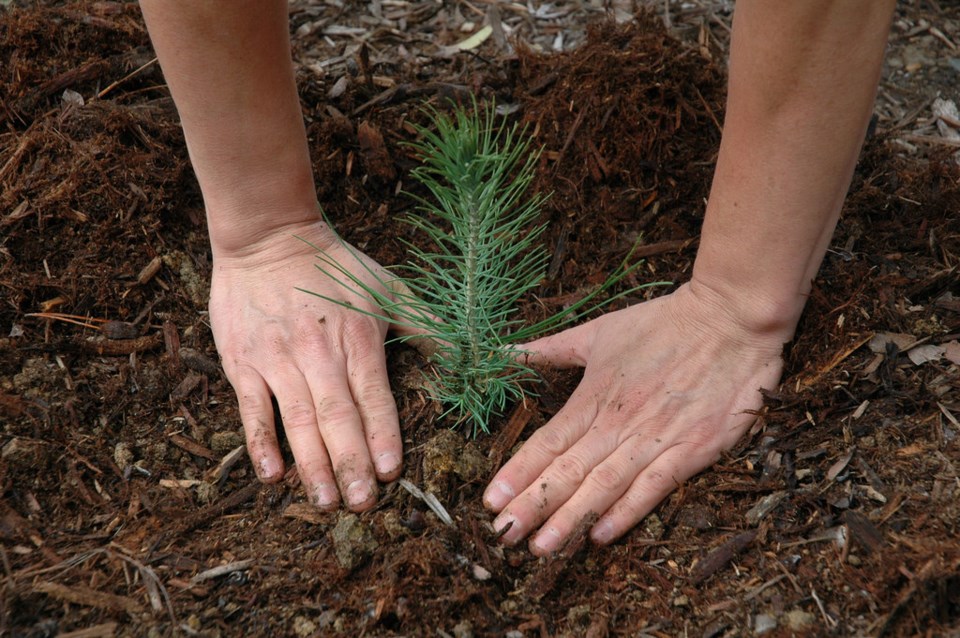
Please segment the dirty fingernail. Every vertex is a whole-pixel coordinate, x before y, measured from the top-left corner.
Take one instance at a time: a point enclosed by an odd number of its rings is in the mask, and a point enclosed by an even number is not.
[[[398,468],[400,461],[394,453],[390,452],[385,452],[378,456],[375,462],[376,471],[382,475],[388,475],[393,473]]]
[[[552,527],[547,527],[539,532],[533,542],[535,548],[539,553],[544,554],[552,553],[558,549],[560,542],[560,536],[559,531]]]
[[[494,481],[488,488],[484,496],[484,500],[488,508],[494,510],[498,511],[502,509],[514,498],[515,494],[513,490],[509,485],[502,481]]]
[[[602,520],[595,524],[591,531],[591,536],[594,541],[601,544],[609,543],[613,538],[613,532],[614,532],[612,524],[606,520]]]
[[[329,484],[320,484],[315,488],[314,495],[315,505],[322,509],[330,509],[337,501],[338,497],[338,493],[335,487]]]
[[[257,465],[259,478],[264,481],[270,481],[276,479],[280,474],[280,467],[276,460],[268,456],[260,459]]]
[[[346,490],[346,501],[352,506],[360,505],[368,501],[372,495],[372,488],[368,480],[358,479],[349,484]]]

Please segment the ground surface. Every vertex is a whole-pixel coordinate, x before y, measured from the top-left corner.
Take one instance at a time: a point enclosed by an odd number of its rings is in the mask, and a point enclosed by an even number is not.
[[[933,98],[960,99],[960,8],[944,1],[907,3],[898,11],[873,134],[866,146],[844,214],[788,359],[786,375],[749,437],[715,468],[684,485],[625,539],[609,549],[573,545],[549,561],[497,545],[479,497],[497,462],[561,405],[577,378],[548,373],[537,402],[515,409],[475,443],[449,431],[418,385],[423,360],[413,349],[391,346],[391,373],[406,441],[405,479],[433,493],[454,517],[448,527],[397,483],[386,487],[381,505],[363,516],[319,514],[305,505],[294,476],[279,486],[259,487],[244,455],[234,397],[219,368],[205,313],[209,261],[200,199],[173,110],[135,5],[107,2],[15,4],[0,13],[0,632],[21,636],[201,635],[540,636],[956,635],[960,630],[960,269],[960,190],[950,121],[933,117]],[[642,231],[645,276],[682,282],[689,272],[723,116],[723,59],[731,23],[729,3],[657,3],[657,15],[628,23],[636,7],[624,3],[608,11],[588,4],[435,4],[385,1],[369,5],[292,4],[292,32],[321,202],[345,237],[385,264],[403,259],[399,237],[414,237],[395,218],[412,203],[396,189],[414,163],[404,146],[422,101],[473,92],[513,107],[545,150],[535,185],[554,194],[543,214],[553,261],[548,279],[523,309],[529,316],[574,299],[613,268]],[[495,27],[489,40],[469,53],[445,50],[486,23]],[[610,14],[625,24],[596,27],[588,41],[582,25]],[[517,36],[541,51],[512,47]],[[73,314],[86,328],[49,313]]]

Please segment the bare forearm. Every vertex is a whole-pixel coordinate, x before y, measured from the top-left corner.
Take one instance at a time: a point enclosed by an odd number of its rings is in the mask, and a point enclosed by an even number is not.
[[[255,242],[264,230],[317,219],[317,207],[308,150],[290,56],[287,5],[283,0],[141,0],[141,5],[155,48],[182,121],[191,159],[203,192],[214,250],[240,251]]]
[[[828,244],[848,188],[871,112],[894,2],[890,0],[822,0],[788,3],[765,0],[741,0],[736,7],[731,55],[728,105],[721,147],[692,284],[735,300],[752,328],[782,332],[789,339]]]

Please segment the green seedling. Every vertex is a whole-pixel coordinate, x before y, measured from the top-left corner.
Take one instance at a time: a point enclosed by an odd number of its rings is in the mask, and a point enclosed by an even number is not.
[[[319,251],[317,268],[355,294],[365,296],[382,310],[372,316],[412,329],[433,342],[432,368],[425,374],[428,391],[458,423],[471,427],[474,435],[488,431],[488,424],[511,403],[524,397],[524,382],[536,378],[519,345],[575,320],[620,297],[662,282],[643,285],[596,301],[642,263],[629,264],[630,254],[603,283],[567,308],[529,326],[517,318],[518,304],[544,280],[550,256],[538,241],[546,226],[536,222],[545,197],[539,194],[524,197],[534,174],[540,151],[531,152],[525,129],[496,123],[494,107],[475,107],[472,112],[458,107],[451,117],[429,109],[437,130],[418,127],[419,141],[410,144],[423,162],[411,174],[429,193],[429,197],[417,197],[417,211],[403,220],[428,238],[431,248],[426,250],[405,241],[412,262],[388,269],[388,279],[357,258],[354,264],[371,274],[388,294],[363,282],[347,267]],[[328,301],[365,313],[348,302],[317,294]]]

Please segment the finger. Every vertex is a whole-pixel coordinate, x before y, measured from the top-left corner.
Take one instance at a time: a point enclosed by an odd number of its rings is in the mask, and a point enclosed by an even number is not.
[[[652,438],[645,438],[641,433],[631,436],[586,474],[581,483],[574,485],[572,494],[563,504],[540,528],[530,542],[530,550],[537,555],[547,555],[557,550],[562,545],[583,519],[591,514],[602,515],[627,492],[635,479],[646,467],[664,451],[666,445]],[[571,481],[577,477],[564,477],[560,480]],[[548,481],[552,465],[545,474]],[[557,470],[561,470],[563,466],[558,464]]]
[[[269,389],[261,376],[253,368],[237,367],[228,376],[237,396],[240,416],[245,434],[247,451],[259,479],[268,483],[279,481],[284,474],[284,466],[277,439],[274,420],[274,412]]]
[[[486,508],[500,513],[516,496],[528,488],[534,481],[552,462],[570,449],[583,435],[593,422],[598,412],[595,390],[587,390],[582,383],[561,410],[545,425],[536,431],[510,460],[497,473],[486,490],[483,498]],[[508,523],[509,518],[498,519],[502,527]],[[514,538],[522,537],[514,533]]]
[[[330,357],[322,357],[312,361],[313,365],[305,371],[311,382],[311,392],[315,408],[314,421],[326,446],[340,490],[348,507],[354,511],[364,511],[376,503],[377,486],[374,476],[374,470],[364,431],[363,424],[348,383],[344,362]]]
[[[309,388],[303,376],[297,372],[278,377],[271,384],[279,406],[284,429],[296,462],[299,475],[309,499],[318,507],[325,510],[334,510],[339,502],[339,494],[336,480],[330,458],[316,421],[316,416]]]
[[[360,416],[366,436],[366,443],[378,478],[383,481],[391,481],[398,477],[402,468],[402,448],[396,403],[390,389],[384,348],[375,340],[362,339],[351,344],[345,344],[349,372],[348,383]]]
[[[607,544],[617,539],[637,524],[665,498],[682,483],[702,469],[706,465],[698,462],[697,454],[692,462],[689,446],[675,445],[656,458],[651,464],[638,475],[629,488],[592,528],[590,534],[592,539],[599,544]]]
[[[584,367],[588,358],[596,328],[595,321],[587,323],[568,329],[556,334],[541,338],[525,344],[519,345],[517,349],[527,353],[520,358],[523,363],[533,365],[551,365],[557,367]]]

